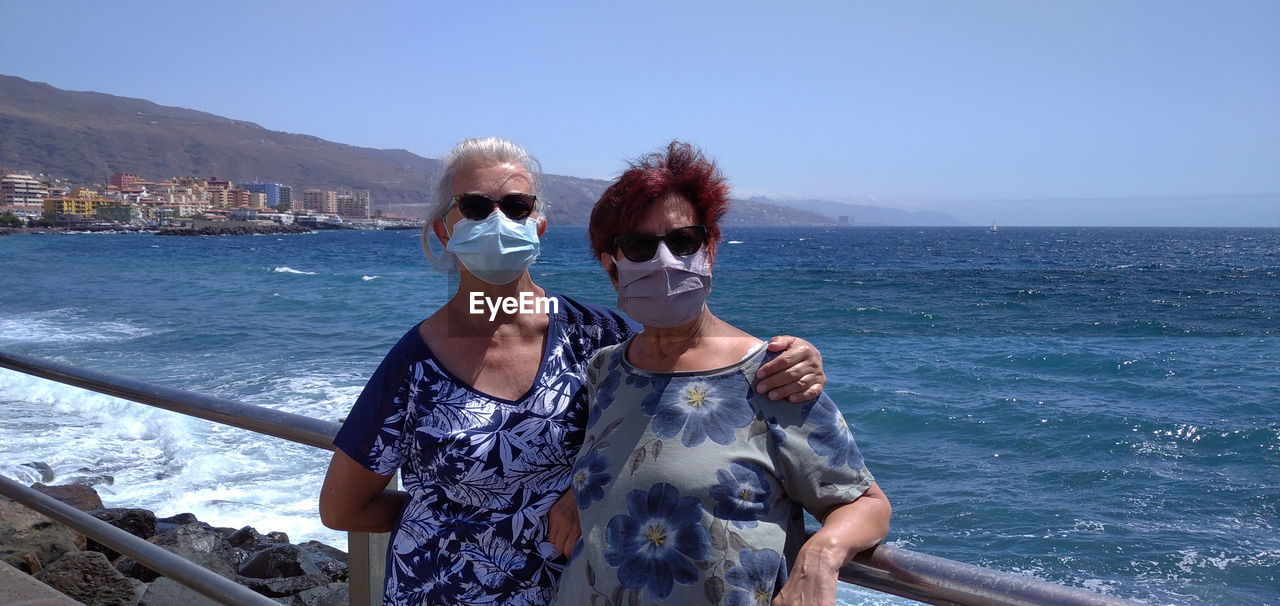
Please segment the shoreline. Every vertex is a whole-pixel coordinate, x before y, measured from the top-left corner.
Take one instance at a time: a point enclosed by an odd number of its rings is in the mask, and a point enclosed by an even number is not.
[[[319,225],[312,227],[293,225],[244,225],[238,224],[226,226],[205,226],[197,228],[186,227],[74,229],[62,227],[38,228],[0,228],[0,237],[14,235],[75,235],[84,234],[107,235],[130,234],[147,234],[165,236],[223,236],[246,235],[286,235],[309,234],[319,231],[378,231],[419,230],[418,226],[393,226],[376,228],[346,227]]]

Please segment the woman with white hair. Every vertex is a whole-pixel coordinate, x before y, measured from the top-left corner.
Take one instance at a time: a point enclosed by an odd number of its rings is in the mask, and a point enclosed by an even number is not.
[[[501,138],[464,140],[447,155],[430,219],[423,233],[423,251],[438,267],[458,271],[458,291],[445,305],[405,334],[379,365],[342,426],[320,496],[320,515],[325,525],[340,530],[392,533],[386,564],[385,604],[543,604],[549,601],[565,562],[564,555],[578,535],[576,508],[568,491],[571,467],[586,424],[585,366],[597,349],[624,341],[641,328],[615,310],[574,300],[536,285],[527,270],[539,253],[539,238],[546,229],[539,163],[524,148]],[[762,369],[761,391],[798,401],[815,398],[825,380],[817,351],[803,340],[777,336],[770,347],[784,354]],[[397,469],[402,473],[403,492],[387,486]],[[427,242],[433,234],[445,247],[437,258]]]

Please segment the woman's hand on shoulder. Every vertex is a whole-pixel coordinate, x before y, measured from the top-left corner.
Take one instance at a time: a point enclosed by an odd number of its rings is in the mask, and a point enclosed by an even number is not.
[[[768,343],[768,350],[772,352],[783,352],[772,360],[761,366],[756,375],[760,380],[756,386],[757,393],[766,394],[770,400],[780,400],[785,398],[792,402],[801,402],[815,399],[822,393],[826,380],[821,353],[811,343],[797,336],[774,336]]]

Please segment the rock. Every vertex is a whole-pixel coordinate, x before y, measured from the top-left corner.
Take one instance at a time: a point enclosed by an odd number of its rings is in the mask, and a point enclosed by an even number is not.
[[[230,544],[236,548],[253,551],[256,546],[268,542],[267,538],[250,526],[245,526],[228,534],[227,539]]]
[[[295,577],[309,575],[321,574],[321,570],[315,564],[309,554],[297,546],[285,544],[270,547],[258,551],[250,556],[239,568],[238,573],[243,576],[263,579]]]
[[[312,233],[310,228],[294,225],[231,225],[229,226],[209,226],[197,228],[166,228],[155,231],[156,235],[185,235],[189,236],[200,235],[206,236],[237,235],[284,234]]]
[[[150,584],[139,602],[139,606],[217,606],[219,603],[166,577],[160,577]]]
[[[217,532],[207,524],[197,522],[177,527],[160,533],[152,537],[148,541],[225,577],[234,579],[236,556],[234,548]],[[158,577],[158,573],[127,557],[121,556],[115,563],[116,568],[127,576],[147,582],[152,581]]]
[[[135,606],[147,588],[141,581],[123,576],[116,570],[102,553],[89,551],[80,551],[67,554],[35,575],[37,579],[72,598],[90,606]]]
[[[323,574],[312,574],[285,578],[260,578],[241,576],[235,579],[241,584],[257,592],[269,597],[286,597],[317,587],[323,586],[331,583],[330,579]]]
[[[59,501],[82,511],[94,510],[103,508],[103,504],[99,495],[91,486],[80,484],[71,484],[51,486],[36,482],[31,488]]]
[[[83,537],[41,514],[7,498],[0,497],[0,559],[31,575],[69,552],[81,550]]]
[[[350,595],[348,583],[331,583],[330,584],[306,590],[293,596],[294,603],[300,606],[344,606],[350,603]]]
[[[303,551],[309,555],[320,571],[328,576],[331,580],[345,582],[349,579],[348,564],[348,554],[318,541],[308,541],[297,546]]]
[[[150,538],[156,534],[156,519],[154,513],[148,510],[136,508],[113,508],[88,511],[89,514],[137,537],[145,540]],[[87,550],[98,551],[103,553],[112,561],[121,554],[89,538],[86,545]]]
[[[277,531],[267,533],[266,538],[270,543],[287,544],[291,542],[286,532]]]
[[[41,482],[50,482],[54,480],[55,475],[52,469],[48,464],[41,462],[28,462],[21,465],[27,467],[37,470],[41,476]]]
[[[157,518],[157,522],[160,523],[172,524],[176,526],[180,526],[193,523],[198,522],[197,517],[191,513],[180,513],[173,516],[162,518]]]
[[[184,525],[199,522],[194,514],[188,513],[181,513],[169,517],[157,519],[157,532],[160,533],[168,531]]]
[[[100,485],[110,486],[114,484],[114,477],[107,474],[100,474],[88,476],[73,476],[65,482],[70,485],[85,485],[90,487]]]

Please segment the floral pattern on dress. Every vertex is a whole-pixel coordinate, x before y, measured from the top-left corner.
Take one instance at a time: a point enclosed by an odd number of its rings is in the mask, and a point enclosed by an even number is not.
[[[815,428],[808,438],[808,443],[816,453],[827,458],[828,464],[834,467],[847,466],[855,469],[863,467],[863,460],[857,448],[850,448],[853,439],[846,421],[844,417],[829,399],[821,398],[805,406],[804,414],[806,423],[813,424]]]
[[[767,606],[771,603],[780,571],[785,571],[781,556],[778,552],[767,548],[757,552],[749,548],[743,548],[738,554],[739,564],[729,569],[725,576],[725,580],[736,589],[726,594],[725,606]]]
[[[730,520],[737,528],[746,528],[753,527],[757,524],[756,520],[768,512],[772,502],[772,492],[764,475],[764,471],[756,466],[734,462],[729,469],[718,469],[715,474],[719,484],[711,487],[709,494],[716,503],[714,510],[715,515],[721,519]]]
[[[662,599],[671,595],[673,583],[690,585],[700,577],[695,563],[708,557],[711,549],[710,532],[701,525],[703,510],[698,498],[681,497],[674,486],[665,483],[653,485],[649,491],[635,490],[627,495],[627,513],[614,516],[607,525],[608,548],[603,552],[606,562],[617,569],[618,581],[629,589],[647,588],[653,598]]]
[[[736,429],[749,425],[754,418],[754,412],[746,401],[731,392],[723,393],[714,380],[692,381],[673,392],[664,391],[661,397],[642,402],[641,411],[653,417],[652,424],[655,435],[665,440],[681,434],[681,443],[687,447],[696,447],[708,439],[718,444],[725,445],[734,442]]]
[[[473,389],[441,367],[414,327],[396,345],[373,376],[334,441],[337,447],[375,473],[386,476],[398,470],[408,496],[388,542],[384,605],[460,604],[546,605],[566,562],[548,540],[547,511],[571,484],[572,460],[582,441],[587,415],[585,379],[587,362],[600,347],[617,342],[631,333],[633,327],[614,312],[559,297],[559,311],[551,316],[544,358],[530,391],[516,401],[493,397]]]
[[[828,466],[829,452],[817,453],[810,440],[822,418],[808,403],[772,402],[754,391],[756,369],[770,357],[761,344],[736,364],[708,371],[662,373],[640,370],[625,361],[626,343],[600,351],[587,368],[588,393],[609,392],[609,405],[585,433],[573,476],[582,533],[552,603],[563,606],[642,604],[767,604],[786,581],[786,563],[804,530],[800,509],[820,513],[858,498],[875,481],[868,470]],[[842,447],[857,451],[850,435]],[[845,453],[842,460],[861,460],[860,455]]]
[[[583,510],[593,502],[603,498],[603,488],[612,481],[612,475],[608,473],[609,459],[597,451],[592,451],[585,456],[579,458],[575,464],[573,480],[573,488],[578,508]]]

